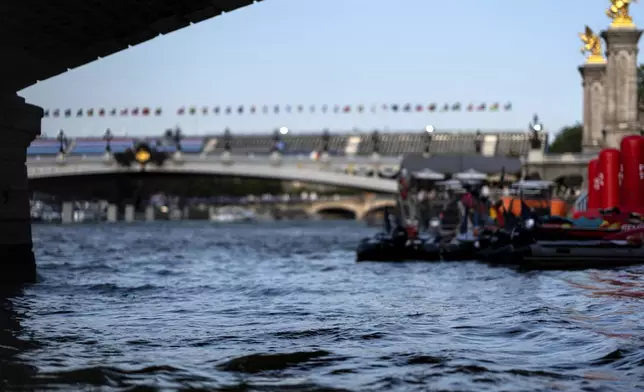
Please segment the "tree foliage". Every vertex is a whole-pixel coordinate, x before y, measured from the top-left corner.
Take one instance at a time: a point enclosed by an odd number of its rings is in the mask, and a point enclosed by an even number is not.
[[[549,149],[549,153],[574,153],[581,152],[583,130],[583,126],[578,123],[574,125],[562,128],[560,132],[556,136]]]

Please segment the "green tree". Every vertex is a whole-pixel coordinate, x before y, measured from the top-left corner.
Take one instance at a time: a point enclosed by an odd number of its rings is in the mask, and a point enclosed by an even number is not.
[[[564,127],[556,136],[549,149],[549,152],[558,154],[563,153],[574,153],[581,152],[581,148],[583,131],[583,126],[578,123],[576,125]]]

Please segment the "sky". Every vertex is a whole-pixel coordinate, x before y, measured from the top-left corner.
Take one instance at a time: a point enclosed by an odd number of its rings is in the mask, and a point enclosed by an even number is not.
[[[463,0],[458,1],[412,0],[266,0],[155,39],[36,84],[20,92],[28,101],[48,109],[112,108],[163,107],[162,117],[43,118],[42,131],[50,137],[63,128],[69,136],[101,136],[108,127],[117,135],[161,135],[166,128],[180,126],[185,134],[217,134],[228,128],[234,133],[269,133],[284,125],[295,133],[328,128],[333,131],[363,130],[412,131],[432,124],[437,130],[525,130],[536,112],[547,131],[555,134],[561,127],[581,121],[582,89],[578,66],[584,62],[579,35],[587,24],[597,32],[611,23],[605,13],[609,0],[543,0],[539,1]],[[391,112],[335,114],[310,113],[237,115],[177,116],[178,107],[261,105],[341,105],[424,104],[462,101],[461,103],[512,102],[513,108],[510,112],[396,113]],[[644,4],[630,7],[636,23],[644,25]]]

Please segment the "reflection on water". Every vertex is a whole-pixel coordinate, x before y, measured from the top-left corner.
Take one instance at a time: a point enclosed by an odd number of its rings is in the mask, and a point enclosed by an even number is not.
[[[0,318],[0,391],[22,387],[53,390],[158,390],[291,391],[397,390],[506,391],[629,391],[644,387],[643,300],[639,295],[644,268],[615,271],[521,273],[474,263],[415,263],[385,264],[355,263],[353,251],[358,240],[373,230],[354,223],[325,222],[219,226],[194,222],[168,222],[151,224],[87,226],[42,226],[34,228],[43,283],[4,296]]]

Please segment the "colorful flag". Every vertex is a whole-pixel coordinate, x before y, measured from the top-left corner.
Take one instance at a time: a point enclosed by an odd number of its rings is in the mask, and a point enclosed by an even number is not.
[[[496,102],[492,104],[489,109],[491,111],[498,111],[500,108],[500,104],[497,102]]]
[[[72,113],[71,109],[66,109],[64,113],[64,116],[67,117],[71,117]]]
[[[253,104],[250,108],[250,112],[251,114],[255,114],[256,110],[256,106],[254,105]]]
[[[479,111],[485,111],[486,109],[486,105],[487,104],[483,103],[479,105],[477,109]]]
[[[391,106],[391,110],[395,112],[397,112],[399,109],[399,105],[397,104],[392,104]]]
[[[60,116],[60,111],[59,109],[55,109],[53,112],[53,117],[57,117],[56,118]]]
[[[87,109],[86,112],[87,117],[93,117],[94,111],[93,109]]]
[[[316,109],[315,105],[311,105],[310,108],[310,112],[313,113],[317,110]]]
[[[237,110],[238,114],[240,114],[240,115],[244,113],[244,106],[242,105],[240,105]]]
[[[185,114],[185,107],[180,107],[177,112],[177,115],[182,116]]]
[[[232,112],[232,108],[231,106],[227,106],[225,110],[225,114],[228,115],[230,115]]]
[[[279,105],[274,105],[274,113],[277,114],[280,112],[280,108]]]
[[[98,115],[102,117],[104,117],[106,113],[104,108],[100,108],[98,112]]]
[[[117,110],[118,109],[115,108],[111,109],[110,114],[110,116],[116,116],[117,114]],[[80,112],[80,115],[82,115],[82,112]]]
[[[298,113],[302,113],[304,109],[303,106],[304,105],[298,105],[297,108]]]
[[[350,105],[346,105],[345,107],[344,105],[343,112],[346,113],[350,113],[351,111],[351,107]]]
[[[451,108],[453,112],[454,111],[461,111],[461,103],[459,102],[457,102],[453,104]]]
[[[195,115],[197,111],[196,107],[192,106],[191,108],[190,106],[189,113],[191,115]]]
[[[328,109],[328,105],[324,104],[321,108],[321,110],[323,113],[327,113]]]
[[[410,112],[411,110],[411,104],[408,103],[404,105],[403,110],[405,112]]]
[[[357,110],[360,114],[361,113],[364,111],[364,105],[359,105],[357,106]]]
[[[131,113],[132,116],[138,116],[139,114],[139,109],[140,108],[136,107],[132,109],[130,113]]]
[[[291,105],[286,105],[285,110],[287,113],[291,113],[292,108]]]
[[[377,105],[373,104],[371,107],[371,111],[372,113],[376,113],[377,111]]]
[[[209,114],[209,107],[204,106],[203,108],[202,106],[202,115],[206,116],[207,115]]]
[[[512,109],[512,104],[513,103],[509,102],[504,106],[504,110],[507,111],[511,111]]]
[[[219,106],[215,106],[213,109],[213,111],[215,115],[219,115],[221,110]]]
[[[122,109],[120,113],[121,116],[128,116],[129,111],[126,107],[125,109]]]
[[[386,104],[382,104],[381,108],[383,112],[384,111],[388,111],[389,107],[390,106]]]
[[[158,116],[162,115],[162,109],[161,107],[157,107],[155,111],[155,115]]]
[[[467,111],[470,112],[474,110],[474,105],[470,103],[467,107]]]
[[[43,113],[43,117],[49,117],[49,110],[44,110]]]
[[[432,103],[428,105],[428,109],[431,113],[432,112],[436,111],[437,107],[437,104],[436,103]]]
[[[263,106],[262,110],[263,114],[268,114],[269,110],[269,109],[268,105],[263,105]]]
[[[143,116],[149,116],[150,112],[150,108],[146,107],[144,107],[141,112]]]
[[[416,106],[416,111],[418,112],[422,112],[424,108],[424,106],[419,104],[417,105]]]
[[[450,105],[447,103],[445,103],[442,108],[441,111],[442,112],[446,112],[450,110]]]
[[[334,113],[336,113],[336,114],[340,112],[341,108],[339,105],[335,105],[334,108]]]

